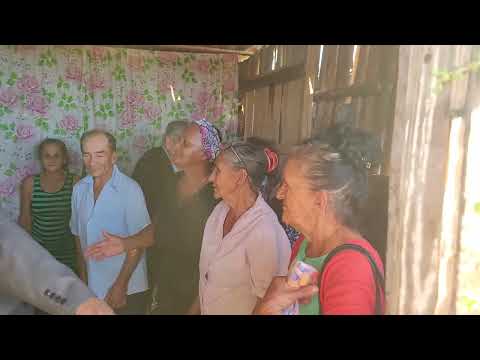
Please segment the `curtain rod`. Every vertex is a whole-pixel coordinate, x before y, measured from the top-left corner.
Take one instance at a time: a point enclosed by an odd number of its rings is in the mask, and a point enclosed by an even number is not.
[[[255,54],[255,51],[239,50],[225,49],[221,48],[200,46],[182,45],[103,45],[110,47],[118,47],[138,49],[160,51],[170,51],[191,52],[214,53],[221,53],[242,55],[247,56],[251,56]]]

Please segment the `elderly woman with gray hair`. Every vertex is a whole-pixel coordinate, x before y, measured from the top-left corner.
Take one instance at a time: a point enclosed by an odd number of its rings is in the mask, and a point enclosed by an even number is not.
[[[278,164],[278,155],[269,148],[250,142],[236,142],[224,148],[214,163],[214,168],[209,180],[213,184],[214,196],[222,201],[215,207],[206,223],[203,237],[200,261],[199,297],[189,312],[193,314],[251,314],[258,300],[263,297],[270,283],[275,276],[287,274],[290,253],[289,241],[274,212],[263,199],[260,189],[267,175],[274,172]]]
[[[318,282],[298,289],[289,287],[285,278],[275,278],[264,298],[256,305],[255,314],[279,314],[296,300],[300,301],[299,310],[300,315],[337,314],[383,314],[385,309],[384,280],[384,269],[380,256],[372,246],[360,233],[358,220],[368,193],[368,176],[379,164],[381,151],[378,139],[363,130],[353,128],[348,124],[337,124],[309,142],[294,149],[289,156],[283,174],[283,182],[277,193],[277,197],[283,201],[283,220],[304,234],[304,239],[297,242],[292,250],[292,262],[301,261],[316,268],[319,273]]]

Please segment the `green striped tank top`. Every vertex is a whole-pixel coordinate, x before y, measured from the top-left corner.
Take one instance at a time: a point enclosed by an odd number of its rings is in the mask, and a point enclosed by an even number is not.
[[[53,193],[45,192],[41,189],[40,175],[35,175],[34,178],[31,209],[32,213],[32,237],[37,241],[59,261],[69,267],[76,273],[76,251],[74,238],[70,231],[69,224],[71,213],[71,198],[73,186],[73,175],[67,172],[63,187],[58,191]]]

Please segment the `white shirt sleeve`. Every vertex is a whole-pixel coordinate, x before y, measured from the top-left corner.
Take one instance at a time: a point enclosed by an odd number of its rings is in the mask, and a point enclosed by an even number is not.
[[[274,225],[267,221],[258,225],[257,229],[253,232],[251,237],[248,241],[246,246],[247,258],[249,264],[251,277],[251,283],[254,294],[258,297],[262,298],[270,285],[273,278],[283,272],[281,268],[285,262],[283,258],[287,255],[279,245],[280,240],[278,231]]]

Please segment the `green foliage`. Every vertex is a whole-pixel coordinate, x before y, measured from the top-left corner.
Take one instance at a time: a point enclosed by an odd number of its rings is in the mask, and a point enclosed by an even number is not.
[[[57,61],[54,55],[49,48],[48,50],[40,55],[40,59],[38,65],[42,66],[46,66],[50,68],[57,64]]]
[[[102,94],[102,96],[103,100],[107,100],[108,99],[113,100],[113,96],[112,89],[110,89],[108,90]]]
[[[3,131],[3,136],[4,134],[5,139],[10,140],[14,142],[17,140],[16,131],[16,126],[14,122],[13,122],[9,124],[5,123],[0,123],[0,130]]]
[[[17,140],[17,136],[16,136],[15,132],[9,130],[4,133],[5,138],[9,140],[11,140],[15,142]]]
[[[144,96],[147,101],[153,101],[153,97],[150,93],[148,89],[145,89],[144,92]]]
[[[46,97],[47,98],[49,103],[51,103],[53,100],[55,96],[55,93],[44,88],[42,88],[42,95]]]
[[[218,70],[218,69],[221,64],[221,63],[217,56],[216,58],[210,58],[209,61],[209,73],[212,73]]]
[[[121,129],[117,132],[116,137],[117,139],[121,141],[127,138],[127,137],[131,137],[133,134],[133,133],[132,129],[128,128],[126,129]]]
[[[13,111],[7,107],[6,107],[2,105],[0,105],[0,117],[1,117],[6,114],[10,114],[14,112]]]
[[[87,89],[85,85],[81,84],[80,83],[77,87],[77,90],[81,93],[78,98],[81,102],[83,100],[84,103],[86,103],[90,100],[88,99],[93,99],[93,94],[89,94]],[[83,94],[83,98],[82,96]]]
[[[438,95],[448,84],[456,80],[464,79],[469,73],[477,73],[480,69],[480,58],[466,65],[458,67],[454,69],[449,71],[444,69],[434,70],[432,74],[436,81],[436,85],[434,89],[434,93]]]
[[[183,57],[183,63],[186,65],[192,61],[193,60],[195,60],[195,56],[192,54],[188,54]]]
[[[47,132],[49,129],[48,119],[43,117],[37,117],[35,120],[35,125],[40,128],[44,131]]]
[[[126,81],[126,77],[124,68],[121,65],[117,64],[114,69],[113,74],[114,79],[118,81],[122,81],[120,80]]]
[[[215,125],[220,128],[223,128],[225,125],[225,121],[226,115],[225,113],[223,114],[216,120],[215,121],[216,124]]]
[[[155,62],[156,64],[156,59],[154,58],[146,58],[144,61],[144,71],[147,71]]]
[[[16,85],[14,84],[16,83],[18,79],[18,75],[14,72],[13,71],[10,75],[10,76],[6,83],[10,86]]]
[[[164,94],[160,94],[162,95],[157,95],[157,103],[160,104],[166,102],[167,96]]]
[[[104,119],[105,120],[110,117],[114,117],[114,113],[112,107],[113,106],[109,103],[105,103],[107,104],[102,104],[99,106],[99,110],[96,111],[95,114],[98,117],[100,117]]]
[[[124,110],[125,108],[124,103],[122,100],[121,102],[116,104],[115,107],[116,112],[117,114],[121,114]]]
[[[160,129],[162,124],[162,118],[160,115],[158,118],[151,122],[152,126],[152,127],[156,129]]]
[[[459,298],[461,304],[466,310],[468,313],[472,313],[476,311],[480,310],[480,302],[476,299],[472,297],[465,295],[464,295]]]
[[[70,88],[70,84],[64,81],[62,77],[59,77],[57,83],[57,89],[60,90],[65,89],[63,90],[68,90]]]
[[[17,169],[17,167],[15,163],[11,162],[8,169],[5,170],[4,173],[5,176],[13,176],[15,173]]]
[[[196,105],[193,103],[186,103],[185,106],[186,110],[191,113],[196,109]]]
[[[187,115],[187,114],[183,108],[182,103],[181,101],[177,101],[172,104],[171,109],[167,114],[167,117],[171,118],[173,120],[180,120],[188,116]]]
[[[198,82],[195,77],[193,72],[192,72],[186,68],[185,68],[182,74],[182,79],[187,83],[196,83]]]
[[[73,109],[77,109],[77,106],[75,102],[74,101],[73,96],[71,96],[65,93],[64,92],[58,103],[57,102],[57,106],[66,110],[67,111],[69,111]]]
[[[84,114],[83,117],[83,128],[85,131],[88,127],[88,124],[89,118],[88,114]]]
[[[54,131],[54,135],[61,136],[66,136],[67,134],[66,130],[61,128],[56,128]]]
[[[476,202],[478,203],[475,203],[474,207],[474,211],[479,215],[480,215],[480,202]]]

